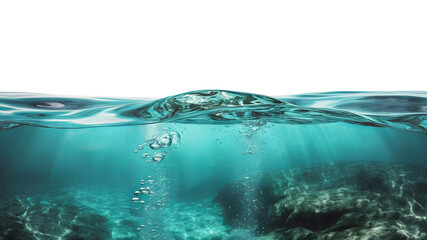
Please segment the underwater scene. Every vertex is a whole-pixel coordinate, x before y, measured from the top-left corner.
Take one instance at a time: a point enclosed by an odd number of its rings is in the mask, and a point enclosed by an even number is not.
[[[276,97],[221,90],[203,90],[190,92],[155,100],[131,98],[83,98],[27,93],[0,92],[0,240],[13,239],[53,239],[76,240],[121,239],[197,240],[256,239],[264,240],[327,239],[371,240],[380,239],[427,239],[427,92],[337,92],[315,93]]]

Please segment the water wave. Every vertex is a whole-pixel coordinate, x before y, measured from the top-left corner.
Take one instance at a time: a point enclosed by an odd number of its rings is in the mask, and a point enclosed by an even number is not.
[[[156,100],[138,99],[94,98],[79,98],[27,93],[0,93],[0,131],[25,125],[54,128],[78,128],[108,126],[121,126],[150,124],[164,122],[202,124],[233,124],[251,120],[255,120],[275,123],[298,124],[309,124],[339,122],[344,122],[376,127],[390,127],[403,130],[422,133],[427,133],[427,92],[333,92],[304,94],[292,96],[272,97],[255,94],[221,90],[201,90],[176,95]]]

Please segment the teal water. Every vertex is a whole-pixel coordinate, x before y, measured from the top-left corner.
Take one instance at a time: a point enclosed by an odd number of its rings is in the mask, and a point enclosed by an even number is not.
[[[217,90],[207,90],[186,93],[158,100],[138,99],[82,98],[23,93],[0,93],[0,239],[427,239],[427,92],[335,92],[276,97]]]

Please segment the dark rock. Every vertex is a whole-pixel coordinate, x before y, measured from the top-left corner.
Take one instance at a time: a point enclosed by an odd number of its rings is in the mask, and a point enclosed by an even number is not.
[[[111,239],[111,228],[106,217],[100,215],[93,212],[93,210],[85,206],[77,206],[72,204],[73,200],[68,200],[65,196],[61,196],[66,198],[56,201],[51,201],[56,203],[48,206],[35,199],[29,198],[22,200],[10,199],[11,203],[0,209],[0,238],[9,239],[57,239],[59,235],[64,239]]]
[[[225,185],[219,192],[215,199],[222,207],[224,223],[236,229],[255,229],[255,234],[276,239],[369,239],[427,239],[427,169],[418,166],[400,165],[389,163],[367,162],[352,163],[343,162],[334,165],[324,164],[311,165],[279,172],[256,178],[252,182],[243,180]]]

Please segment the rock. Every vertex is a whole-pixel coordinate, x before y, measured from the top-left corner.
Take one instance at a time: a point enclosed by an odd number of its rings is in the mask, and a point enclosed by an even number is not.
[[[222,207],[224,224],[237,228],[255,229],[255,233],[262,237],[270,237],[274,239],[347,239],[351,238],[360,239],[418,239],[427,238],[427,169],[418,166],[400,165],[391,163],[363,162],[354,163],[342,162],[334,165],[324,164],[311,165],[251,178],[256,180],[250,182],[243,180],[225,185],[219,192],[215,199]]]
[[[54,194],[49,201],[45,200],[31,201],[29,199],[9,199],[10,204],[0,207],[0,237],[7,239],[57,239],[59,235],[63,239],[111,239],[112,235],[111,233],[112,227],[109,223],[107,218],[94,212],[96,210],[85,206],[79,205],[71,199],[64,198],[58,199],[62,196]]]

